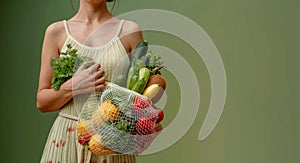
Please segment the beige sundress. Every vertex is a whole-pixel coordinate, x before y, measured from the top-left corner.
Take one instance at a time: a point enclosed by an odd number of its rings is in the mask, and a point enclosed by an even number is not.
[[[75,106],[74,100],[70,100],[66,105],[62,107],[50,131],[41,159],[40,163],[136,163],[137,161],[136,156],[127,154],[111,155],[105,157],[99,156],[93,154],[78,143],[77,138],[77,131],[78,111],[76,111]],[[122,59],[127,53],[119,38],[119,35],[123,25],[124,20],[121,20],[119,27],[114,38],[106,44],[102,46],[98,47],[92,47],[81,44],[70,35],[68,27],[66,20],[63,20],[64,24],[67,35],[67,38],[61,51],[65,51],[67,44],[71,44],[74,48],[78,49],[78,54],[83,54],[89,56],[93,58],[95,62],[100,63],[102,68],[105,70],[105,75],[107,80],[110,80],[113,71],[118,61]]]

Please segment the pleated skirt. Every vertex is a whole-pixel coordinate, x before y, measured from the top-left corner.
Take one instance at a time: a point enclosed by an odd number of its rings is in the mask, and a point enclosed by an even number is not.
[[[56,119],[49,133],[43,152],[40,163],[137,163],[137,159],[135,155],[123,154],[117,154],[106,156],[99,156],[92,154],[89,150],[85,148],[80,144],[78,143],[77,138],[77,124],[78,120],[76,110],[75,112],[74,106],[72,102],[70,102],[62,109],[59,115]]]

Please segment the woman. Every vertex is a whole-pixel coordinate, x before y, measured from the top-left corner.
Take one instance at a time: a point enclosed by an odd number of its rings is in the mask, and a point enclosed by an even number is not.
[[[138,25],[134,22],[121,20],[113,16],[108,10],[106,1],[110,2],[112,0],[80,0],[80,4],[78,12],[70,19],[53,23],[46,29],[42,50],[40,74],[37,97],[37,107],[43,112],[50,112],[59,111],[59,115],[55,121],[50,131],[40,163],[59,163],[114,162],[137,162],[135,156],[131,155],[112,155],[104,157],[94,155],[78,143],[76,129],[78,117],[78,113],[74,107],[74,102],[73,97],[77,95],[90,93],[96,90],[102,90],[105,86],[105,81],[109,81],[116,62],[126,55],[136,47],[137,43],[143,40],[142,34]],[[58,91],[51,89],[52,70],[50,64],[51,57],[59,57],[60,51],[66,51],[66,44],[71,44],[74,48],[78,49],[78,53],[92,57],[96,63],[87,69],[80,67],[71,79],[62,84]],[[98,46],[94,47],[88,46],[84,44],[88,36],[96,29],[103,33]]]

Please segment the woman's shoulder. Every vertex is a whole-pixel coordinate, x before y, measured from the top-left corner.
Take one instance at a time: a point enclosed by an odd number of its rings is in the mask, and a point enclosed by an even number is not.
[[[127,33],[132,33],[141,31],[141,29],[139,25],[135,22],[130,20],[124,20],[123,28],[123,32],[129,34]]]
[[[121,41],[123,42],[124,47],[126,47],[126,51],[129,52],[133,50],[139,42],[143,40],[143,37],[142,32],[140,26],[136,22],[129,20],[124,20],[123,25],[123,27],[120,34]]]
[[[67,36],[64,25],[63,21],[56,21],[58,22],[54,22],[47,26],[45,33],[44,40],[46,42],[48,47],[50,43],[52,44],[59,49],[61,49],[67,37]]]
[[[65,32],[65,29],[63,21],[57,21],[55,22],[54,22],[47,26],[46,33],[50,35],[59,35]]]
[[[122,26],[122,31],[120,32],[125,33],[132,33],[138,31],[140,31],[141,30],[139,26],[136,22],[130,20],[118,18],[119,17],[114,17],[109,21],[107,22],[109,23],[113,26],[117,27],[122,24],[119,23],[123,23]]]

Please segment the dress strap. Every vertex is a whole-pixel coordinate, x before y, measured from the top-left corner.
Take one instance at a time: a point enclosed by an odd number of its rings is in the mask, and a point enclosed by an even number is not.
[[[67,23],[66,19],[65,21],[64,19],[63,21],[65,29],[66,32],[69,37],[70,34],[69,29]]]
[[[122,30],[123,22],[124,24],[124,19],[122,19],[119,25],[116,35],[116,37],[119,36]]]

